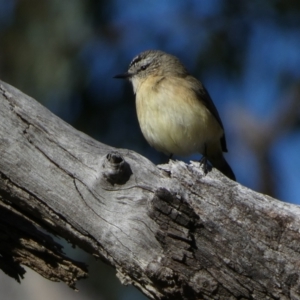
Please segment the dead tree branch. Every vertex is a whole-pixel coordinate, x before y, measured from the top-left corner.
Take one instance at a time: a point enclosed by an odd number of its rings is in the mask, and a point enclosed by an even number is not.
[[[0,268],[10,276],[20,280],[24,274],[21,264],[26,265],[52,280],[61,280],[73,287],[76,280],[86,275],[86,267],[82,264],[71,260],[64,256],[59,245],[46,234],[45,230],[60,236],[113,266],[122,283],[135,285],[151,299],[300,299],[300,212],[299,207],[281,202],[250,190],[228,179],[214,169],[205,176],[197,163],[186,164],[172,161],[168,164],[157,167],[143,157],[129,150],[116,149],[100,143],[71,127],[35,101],[2,81],[0,87]]]

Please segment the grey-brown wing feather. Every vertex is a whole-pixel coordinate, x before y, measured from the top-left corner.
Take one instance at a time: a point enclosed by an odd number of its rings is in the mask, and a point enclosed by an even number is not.
[[[223,152],[227,152],[227,148],[225,134],[223,125],[221,119],[217,110],[208,92],[201,82],[200,83],[197,79],[193,78],[196,82],[197,80],[197,84],[195,84],[196,89],[195,90],[196,93],[203,102],[203,103],[215,118],[218,122],[223,130],[223,135],[220,140],[222,149]]]

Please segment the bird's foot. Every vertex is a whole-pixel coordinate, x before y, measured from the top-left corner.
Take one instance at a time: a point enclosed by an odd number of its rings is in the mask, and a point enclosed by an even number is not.
[[[206,157],[207,156],[203,156],[200,160],[199,163],[200,161],[200,166],[202,166],[205,176],[208,172],[208,161]]]

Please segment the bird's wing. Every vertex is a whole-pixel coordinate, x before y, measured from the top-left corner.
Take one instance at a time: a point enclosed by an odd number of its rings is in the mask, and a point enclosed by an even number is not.
[[[218,122],[223,130],[223,135],[220,140],[223,152],[227,152],[227,148],[225,134],[223,125],[221,119],[217,110],[208,92],[201,82],[199,81],[195,78],[191,76],[190,76],[189,80],[191,80],[195,81],[194,87],[195,87],[194,91],[198,96],[199,101],[203,101],[202,102],[207,108],[215,118]]]

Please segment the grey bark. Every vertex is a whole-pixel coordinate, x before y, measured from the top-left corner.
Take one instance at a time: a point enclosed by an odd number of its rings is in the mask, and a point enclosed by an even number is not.
[[[61,120],[31,98],[5,83],[0,82],[0,269],[18,280],[25,274],[20,264],[27,265],[51,280],[61,280],[74,287],[77,279],[86,276],[87,267],[64,256],[59,245],[47,234],[45,230],[62,237],[115,267],[117,275],[123,284],[133,284],[151,299],[300,299],[300,211],[298,206],[287,204],[250,190],[230,180],[213,168],[205,177],[198,163],[187,164],[177,161],[170,161],[167,165],[155,166],[147,159],[132,151],[113,148],[96,141]]]

